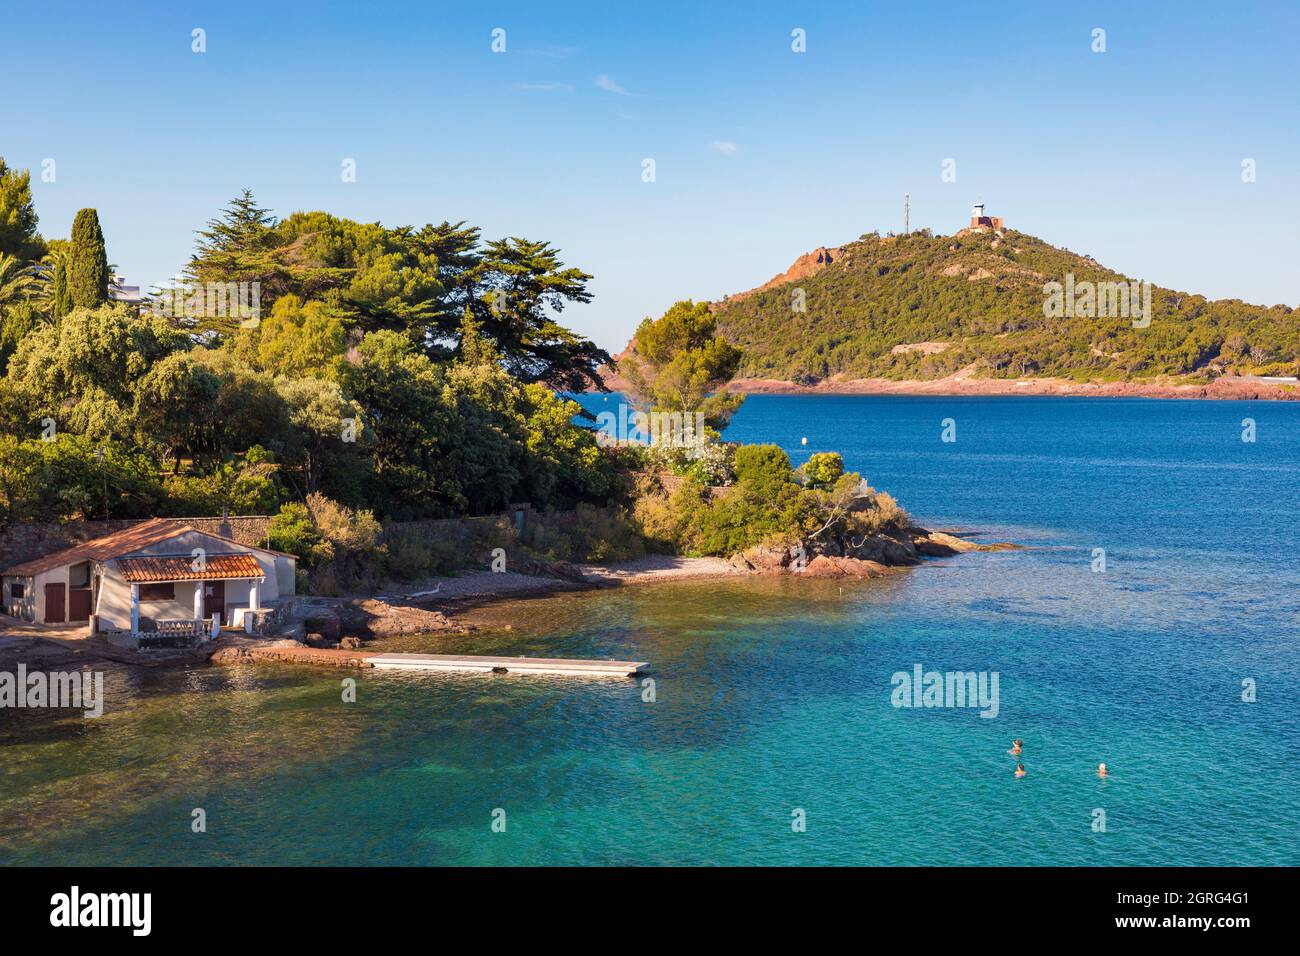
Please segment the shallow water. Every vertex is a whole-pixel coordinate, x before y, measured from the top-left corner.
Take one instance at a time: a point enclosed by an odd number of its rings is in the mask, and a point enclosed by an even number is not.
[[[635,681],[341,672],[303,667],[202,668],[183,671],[109,670],[107,715],[99,719],[0,711],[0,863],[735,864],[1300,864],[1300,576],[1288,547],[1300,495],[1300,404],[1131,400],[759,396],[749,399],[726,437],[780,442],[796,460],[832,448],[929,526],[976,529],[981,540],[1016,539],[1032,550],[951,557],[883,580],[849,583],[756,579],[677,583],[519,601],[486,611],[487,620],[516,625],[450,641],[411,639],[405,649],[636,659],[653,663],[654,702]],[[998,717],[970,708],[894,708],[890,676],[920,663],[926,670],[999,672]],[[1012,778],[1011,738],[1024,738],[1027,778]],[[957,443],[940,442],[941,419],[956,419]],[[1240,441],[1244,417],[1257,420],[1258,442]],[[357,703],[341,702],[343,679],[357,680]],[[1241,701],[1244,678],[1258,682],[1257,702]],[[194,809],[206,811],[207,832],[191,832]],[[1092,572],[1094,548],[1106,549],[1106,571]],[[804,811],[807,832],[792,832],[794,810]],[[493,810],[504,810],[505,832],[492,831]],[[1094,832],[1095,810],[1105,810],[1106,832]]]

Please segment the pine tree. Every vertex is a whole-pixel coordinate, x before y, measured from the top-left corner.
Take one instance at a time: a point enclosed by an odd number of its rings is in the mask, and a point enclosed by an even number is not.
[[[34,208],[30,184],[30,171],[11,170],[0,156],[0,254],[12,255],[24,262],[39,259],[45,252],[45,244],[36,229],[38,219]]]
[[[108,302],[109,271],[103,235],[95,209],[81,209],[74,219],[70,241],[67,282],[73,308],[96,308]]]
[[[251,190],[245,187],[240,195],[227,204],[220,217],[208,221],[206,230],[198,230],[197,251],[193,257],[192,266],[201,265],[204,260],[251,254],[264,249],[267,244],[269,231],[277,222],[269,210],[258,206]]]

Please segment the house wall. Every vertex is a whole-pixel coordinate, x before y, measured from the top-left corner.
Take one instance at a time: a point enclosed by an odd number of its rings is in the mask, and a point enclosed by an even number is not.
[[[277,555],[274,557],[275,571],[275,577],[278,593],[281,597],[294,595],[296,591],[296,558]]]
[[[128,630],[131,623],[132,594],[131,585],[115,570],[108,566],[103,571],[99,601],[100,629]],[[194,582],[184,581],[174,583],[176,599],[171,601],[140,601],[140,618],[167,619],[194,619]]]
[[[4,613],[16,618],[34,623],[36,611],[34,587],[32,577],[4,577],[2,599]],[[12,598],[11,587],[12,583],[20,583],[24,585],[24,596],[17,599]]]

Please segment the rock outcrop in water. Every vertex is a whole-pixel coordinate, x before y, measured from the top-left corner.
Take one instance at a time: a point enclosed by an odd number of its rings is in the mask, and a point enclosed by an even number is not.
[[[809,541],[802,544],[757,546],[738,553],[730,559],[732,566],[744,571],[769,574],[800,573],[816,578],[850,577],[869,578],[882,576],[894,568],[919,565],[924,557],[946,557],[961,553],[1016,550],[1021,546],[1009,542],[977,543],[948,533],[933,531],[912,525],[902,529],[890,529],[874,535],[853,536],[848,535],[823,541]]]

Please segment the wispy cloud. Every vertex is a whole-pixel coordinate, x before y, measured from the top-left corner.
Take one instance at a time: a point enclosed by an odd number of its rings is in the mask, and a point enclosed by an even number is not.
[[[559,92],[564,91],[570,91],[574,88],[571,84],[563,83],[546,82],[530,83],[526,82],[514,84],[516,89],[527,91]]]
[[[626,96],[631,96],[630,92],[621,86],[610,76],[606,74],[601,74],[595,78],[595,86],[603,90],[619,95]]]
[[[710,144],[710,148],[714,151],[725,156],[733,156],[737,154],[739,147],[737,143],[731,141],[721,140],[715,140]]]

